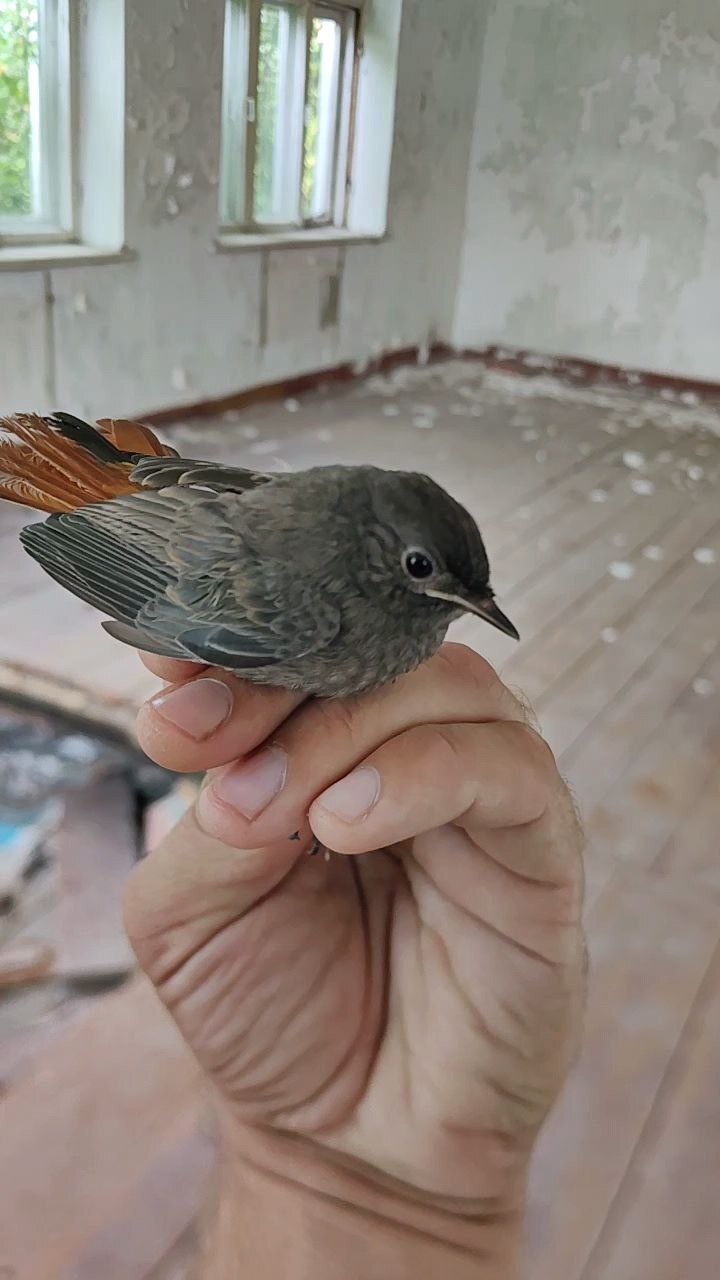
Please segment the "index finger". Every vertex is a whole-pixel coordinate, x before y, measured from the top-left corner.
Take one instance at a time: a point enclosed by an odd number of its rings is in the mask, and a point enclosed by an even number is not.
[[[393,683],[347,699],[309,699],[302,713],[283,728],[281,745],[293,762],[293,779],[303,778],[305,786],[325,781],[328,768],[352,764],[352,756],[363,755],[385,737],[423,719],[434,720],[527,718],[521,705],[481,656],[459,644],[447,644],[427,663]],[[197,677],[185,678],[154,696],[140,709],[137,732],[141,747],[160,765],[176,771],[198,772],[229,765],[257,749],[304,698],[302,694],[242,680],[240,676],[208,667]]]
[[[179,683],[205,670],[207,665],[199,662],[187,661],[163,657],[138,650],[138,656],[145,667],[155,676],[167,683]]]
[[[559,774],[549,748],[533,730],[519,721],[497,721],[490,723],[426,724],[404,731],[367,757],[354,771],[317,796],[309,811],[310,826],[321,843],[341,853],[358,854],[407,841],[448,824],[463,830],[477,849],[483,849],[508,871],[529,881],[560,884],[576,882],[580,858],[580,834],[570,796]],[[452,859],[448,859],[443,874],[453,875]]]

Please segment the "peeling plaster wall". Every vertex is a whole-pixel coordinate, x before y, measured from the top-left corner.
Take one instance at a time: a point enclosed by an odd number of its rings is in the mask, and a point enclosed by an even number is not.
[[[81,414],[138,412],[228,394],[241,388],[349,360],[363,361],[376,352],[449,334],[456,288],[467,173],[483,32],[483,12],[475,0],[405,0],[401,32],[388,239],[380,244],[224,254],[215,251],[224,0],[126,0],[126,242],[135,255],[134,261],[0,276],[0,410],[61,406]]]
[[[674,10],[666,0],[489,0],[468,190],[465,236],[453,334],[459,345],[481,346],[497,342],[652,370],[720,380],[720,7],[715,0],[686,0]]]

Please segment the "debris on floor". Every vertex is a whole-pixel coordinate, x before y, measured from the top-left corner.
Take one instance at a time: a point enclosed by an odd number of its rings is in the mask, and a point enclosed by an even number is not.
[[[126,977],[134,964],[122,925],[121,899],[124,883],[145,846],[145,817],[155,803],[173,793],[174,777],[146,761],[134,747],[44,711],[0,704],[0,986],[17,986],[52,974],[70,981],[104,981]],[[38,876],[46,875],[52,907],[38,920],[30,902]]]

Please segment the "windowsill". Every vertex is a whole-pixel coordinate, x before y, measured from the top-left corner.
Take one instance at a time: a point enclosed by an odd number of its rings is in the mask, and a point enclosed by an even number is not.
[[[32,245],[5,245],[0,248],[0,271],[21,271],[53,269],[66,266],[98,264],[110,264],[131,261],[136,257],[134,252],[124,247],[118,250],[80,244],[44,244],[39,243]]]
[[[223,253],[268,249],[310,249],[324,246],[381,243],[387,238],[387,232],[374,233],[345,230],[334,227],[322,227],[290,231],[254,233],[236,232],[224,232],[216,236],[214,243],[217,251]]]

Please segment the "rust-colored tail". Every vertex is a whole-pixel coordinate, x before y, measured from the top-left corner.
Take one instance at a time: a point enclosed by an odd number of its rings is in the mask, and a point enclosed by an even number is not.
[[[173,456],[175,451],[161,442],[147,426],[124,419],[100,419],[95,427],[63,412],[49,417],[32,414],[21,414],[0,418],[0,497],[46,512],[67,512],[88,504],[100,502],[134,492],[140,487],[131,481],[130,473],[139,458],[145,456]]]

